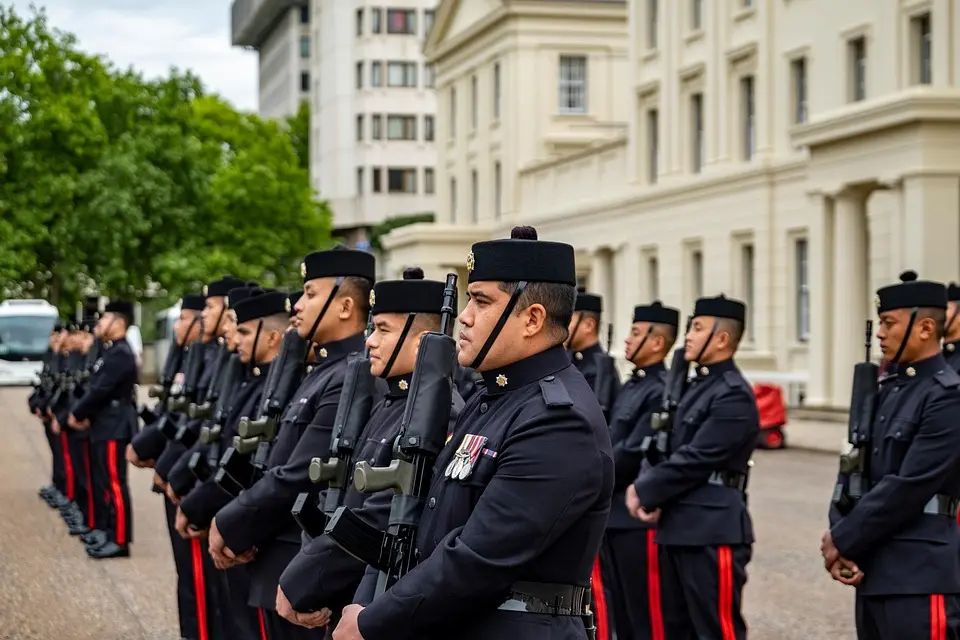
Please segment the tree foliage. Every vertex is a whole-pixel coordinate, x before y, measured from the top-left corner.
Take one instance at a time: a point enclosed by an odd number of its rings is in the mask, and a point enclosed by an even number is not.
[[[43,11],[34,10],[26,17],[0,4],[0,296],[46,297],[67,310],[86,291],[104,295],[142,297],[156,292],[172,299],[225,272],[279,286],[295,283],[302,255],[330,243],[331,213],[311,187],[308,168],[309,112],[307,104],[284,122],[266,121],[255,115],[237,111],[219,97],[209,94],[196,76],[173,68],[165,78],[147,79],[135,71],[115,69],[106,59],[81,52],[73,35],[51,28]]]

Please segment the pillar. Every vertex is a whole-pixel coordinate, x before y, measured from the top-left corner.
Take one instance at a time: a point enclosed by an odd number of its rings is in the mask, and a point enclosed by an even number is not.
[[[947,282],[956,281],[960,275],[958,257],[960,253],[960,177],[953,175],[916,175],[903,178],[903,204],[906,223],[903,228],[904,240],[904,257],[903,268],[917,271],[921,278]]]
[[[824,194],[818,193],[810,196],[813,203],[808,232],[808,271],[810,328],[808,342],[809,377],[806,385],[805,404],[812,407],[823,407],[832,405],[831,384],[832,313],[833,289],[833,199]],[[799,310],[795,309],[795,319]]]
[[[594,251],[592,257],[592,265],[589,282],[588,291],[602,296],[604,310],[601,318],[605,321],[609,317],[611,305],[613,304],[612,278],[610,253],[607,248],[602,248]]]
[[[832,313],[834,325],[832,329],[832,369],[830,390],[832,394],[831,406],[844,408],[849,405],[853,366],[863,359],[864,322],[874,317],[868,307],[869,294],[868,273],[868,244],[863,193],[847,189],[836,196],[834,207],[834,234],[833,243],[834,267]]]
[[[649,304],[650,301],[641,299],[640,286],[641,269],[640,264],[641,259],[640,252],[635,246],[625,244],[619,246],[614,257],[615,289],[613,293],[614,299],[608,307],[607,321],[613,323],[614,329],[612,348],[612,352],[619,355],[623,348],[623,339],[627,334],[632,323],[633,307],[640,304]],[[602,339],[606,340],[605,333]]]

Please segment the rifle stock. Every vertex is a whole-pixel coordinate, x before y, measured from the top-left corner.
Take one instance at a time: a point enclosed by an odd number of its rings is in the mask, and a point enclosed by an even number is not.
[[[666,378],[664,392],[659,410],[652,415],[651,425],[655,432],[652,436],[647,436],[641,445],[646,459],[651,465],[655,465],[669,457],[669,435],[672,430],[675,414],[688,385],[689,363],[686,359],[684,348],[682,344],[672,354],[671,366]],[[689,333],[693,318],[688,316],[685,333]]]

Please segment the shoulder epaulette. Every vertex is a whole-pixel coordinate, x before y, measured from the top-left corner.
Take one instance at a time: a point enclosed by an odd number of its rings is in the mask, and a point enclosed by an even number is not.
[[[544,401],[547,407],[569,407],[573,405],[573,401],[562,381],[555,376],[551,375],[541,379],[539,383]]]
[[[942,386],[945,388],[955,388],[960,387],[960,375],[952,368],[948,366],[934,374],[934,379]]]

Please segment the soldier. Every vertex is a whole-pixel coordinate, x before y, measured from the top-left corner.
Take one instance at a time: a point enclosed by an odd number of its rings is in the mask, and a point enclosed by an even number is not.
[[[608,431],[597,400],[581,374],[572,365],[563,347],[577,295],[573,247],[565,244],[538,241],[533,227],[515,227],[509,239],[475,243],[467,260],[469,301],[461,314],[458,361],[482,373],[486,391],[476,394],[460,414],[452,439],[439,455],[418,536],[419,565],[374,600],[374,581],[365,579],[335,631],[334,640],[428,639],[587,638],[584,624],[592,563],[598,552],[609,511],[613,485],[613,463]]]
[[[290,513],[299,492],[316,490],[307,475],[312,457],[329,451],[331,433],[345,373],[348,355],[362,350],[371,289],[375,278],[375,263],[372,255],[363,251],[335,249],[307,254],[301,268],[305,292],[296,305],[300,335],[316,343],[317,362],[311,367],[282,416],[276,441],[271,449],[267,473],[251,487],[219,511],[210,528],[209,541],[210,552],[220,569],[228,568],[251,558],[250,551],[256,547],[256,558],[251,565],[251,590],[249,603],[262,610],[266,633],[271,640],[302,637],[306,630],[290,623],[275,613],[276,595],[281,573],[300,550],[302,532]]]
[[[354,455],[355,461],[366,460],[374,467],[385,467],[391,463],[393,446],[404,410],[420,338],[426,332],[439,330],[445,283],[423,279],[423,271],[417,267],[404,270],[403,279],[376,283],[371,299],[374,330],[367,339],[370,359],[370,373],[385,381],[379,401],[374,407]],[[327,626],[332,617],[331,632],[343,608],[351,602],[365,570],[365,565],[345,552],[326,535],[308,541],[281,576],[277,599],[277,613],[292,623],[308,628]],[[359,493],[351,484],[342,503],[377,529],[383,531],[387,529],[393,489],[369,495]],[[464,403],[455,393],[450,420],[455,420]]]
[[[877,333],[884,360],[894,364],[893,372],[881,378],[866,451],[865,491],[846,509],[839,500],[830,511],[830,530],[824,534],[821,548],[827,569],[836,580],[856,586],[856,630],[859,639],[960,638],[960,531],[955,520],[960,493],[960,435],[956,420],[960,409],[960,375],[947,365],[938,345],[944,334],[948,303],[945,288],[941,283],[917,280],[917,273],[909,271],[900,276],[902,282],[878,289],[876,301],[880,327]]]
[[[103,354],[95,365],[89,388],[71,412],[67,422],[71,428],[90,431],[94,465],[93,479],[94,507],[107,515],[104,519],[106,538],[102,545],[87,547],[88,556],[97,559],[128,556],[132,535],[132,507],[129,497],[125,451],[137,429],[137,412],[133,395],[137,379],[136,359],[125,340],[125,333],[133,318],[133,303],[112,300],[107,306],[97,326],[98,335],[103,342]]]
[[[960,311],[960,285],[951,282],[946,288],[948,302],[943,349],[944,355],[947,361],[954,370],[960,371],[960,325],[958,318]]]
[[[48,348],[43,358],[43,363],[38,383],[36,383],[33,391],[28,399],[28,409],[41,420],[51,453],[52,468],[51,484],[41,487],[38,493],[43,500],[52,506],[53,502],[64,502],[67,489],[66,470],[60,440],[60,434],[54,432],[52,421],[46,414],[45,407],[51,393],[58,367],[59,347],[61,340],[62,323],[58,320],[53,327],[48,343]]]
[[[602,297],[578,289],[575,311],[571,320],[567,345],[573,363],[584,376],[590,386],[597,394],[602,408],[607,412],[612,405],[622,385],[613,360],[604,350],[599,341],[600,320],[602,311]]]
[[[664,634],[660,597],[659,550],[655,540],[655,524],[643,522],[631,516],[626,507],[625,496],[627,488],[638,478],[644,458],[643,442],[652,435],[651,417],[659,409],[664,389],[665,360],[678,335],[679,312],[656,301],[652,305],[635,306],[631,330],[624,343],[626,358],[636,368],[620,391],[611,413],[610,425],[615,467],[614,497],[601,553],[603,582],[606,588],[611,616],[618,640],[663,640]]]
[[[661,582],[665,638],[746,638],[746,626],[741,611],[741,598],[754,537],[746,500],[748,466],[759,434],[759,418],[752,389],[735,364],[734,357],[745,327],[745,304],[722,296],[696,300],[691,327],[685,342],[686,359],[697,364],[696,376],[679,405],[670,437],[671,453],[667,459],[643,472],[626,493],[627,510],[645,522],[659,521],[655,540],[661,549]]]

